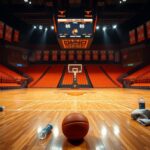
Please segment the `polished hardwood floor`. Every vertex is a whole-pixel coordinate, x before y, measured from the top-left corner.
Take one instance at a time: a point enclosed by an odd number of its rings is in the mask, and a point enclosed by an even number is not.
[[[81,89],[77,90],[65,89],[28,89],[4,91],[0,91],[0,105],[6,107],[4,112],[0,112],[0,150],[72,150],[142,150],[150,150],[150,127],[144,127],[131,119],[130,115],[132,111],[138,107],[138,99],[141,97],[145,97],[146,107],[150,109],[150,91],[146,90],[120,89],[115,88],[113,89]],[[88,133],[84,140],[84,142],[77,146],[70,144],[66,139],[62,133],[61,126],[62,121],[65,116],[71,112],[80,112],[87,116],[90,124],[90,128]],[[38,140],[37,135],[38,130],[49,123],[51,123],[54,127],[51,133],[46,140]]]

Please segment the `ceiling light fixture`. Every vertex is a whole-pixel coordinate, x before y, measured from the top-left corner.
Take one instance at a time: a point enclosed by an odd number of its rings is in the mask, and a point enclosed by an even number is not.
[[[51,26],[51,30],[54,30],[54,26]]]
[[[46,31],[49,29],[46,27],[45,30]]]
[[[98,26],[96,26],[96,30],[99,30],[101,28]]]
[[[42,30],[43,28],[42,24],[41,26],[40,24],[39,29]]]
[[[117,29],[117,25],[113,25],[112,27],[113,29]]]
[[[37,26],[34,25],[33,28],[36,29],[37,29]]]
[[[101,29],[104,31],[106,31],[107,27],[105,26]]]

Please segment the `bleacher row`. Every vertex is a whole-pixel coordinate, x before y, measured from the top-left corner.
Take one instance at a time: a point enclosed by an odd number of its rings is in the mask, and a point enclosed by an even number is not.
[[[22,85],[26,79],[26,78],[13,71],[2,65],[0,65],[0,89],[7,89],[14,88],[18,88],[22,87]]]
[[[25,77],[6,67],[2,65],[0,65],[0,87],[1,89],[20,88],[26,87],[33,88],[57,88],[59,84],[61,88],[61,85],[71,85],[73,82],[73,75],[69,73],[68,72],[64,65],[32,65],[27,67],[17,68],[18,71],[27,74],[32,80],[31,82],[27,84],[27,77]],[[123,84],[118,80],[121,75],[122,77],[122,74],[126,74],[131,70],[134,68],[130,67],[123,67],[120,65],[112,65],[108,64],[100,65],[102,64],[98,65],[84,65],[82,73],[77,75],[77,80],[79,85],[88,85],[90,80],[90,82],[92,87],[95,88],[110,88],[123,87]],[[141,69],[124,78],[122,82],[129,86],[126,87],[138,87],[138,88],[142,87],[149,88],[150,86],[150,65],[148,65]]]
[[[124,83],[130,87],[137,88],[150,88],[150,65],[148,65],[139,70],[133,73],[125,78],[124,79]]]

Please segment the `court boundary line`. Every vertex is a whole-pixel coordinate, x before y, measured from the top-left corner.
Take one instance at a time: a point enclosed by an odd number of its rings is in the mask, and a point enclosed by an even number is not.
[[[87,110],[82,110],[68,109],[63,109],[65,110],[61,109],[57,109],[59,110],[54,109],[52,110],[47,110],[49,109],[44,110],[36,109],[38,110],[34,109],[36,110],[28,109],[23,110],[15,109],[8,109],[3,112],[66,112],[70,111],[73,112],[71,111],[80,112],[128,112],[132,111],[132,109],[128,110],[130,109],[126,110],[118,109],[119,110],[114,109],[106,110],[107,109],[97,110],[93,109]]]

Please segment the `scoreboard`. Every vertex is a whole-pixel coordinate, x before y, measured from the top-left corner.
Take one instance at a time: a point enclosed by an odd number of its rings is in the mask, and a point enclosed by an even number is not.
[[[92,38],[93,36],[93,31],[94,33],[93,28],[94,30],[93,23],[93,19],[88,18],[82,19],[67,19],[61,18],[57,20],[57,26],[58,32],[57,34],[58,38]]]
[[[81,11],[79,10],[78,14],[81,13],[77,19],[76,17],[78,16],[75,14],[71,13],[71,11],[63,10],[59,10],[57,16],[53,18],[55,29],[55,31],[57,35],[57,39],[61,49],[75,50],[76,49],[89,49],[92,43],[96,27],[97,17],[93,14],[92,10],[82,10],[81,8]]]

